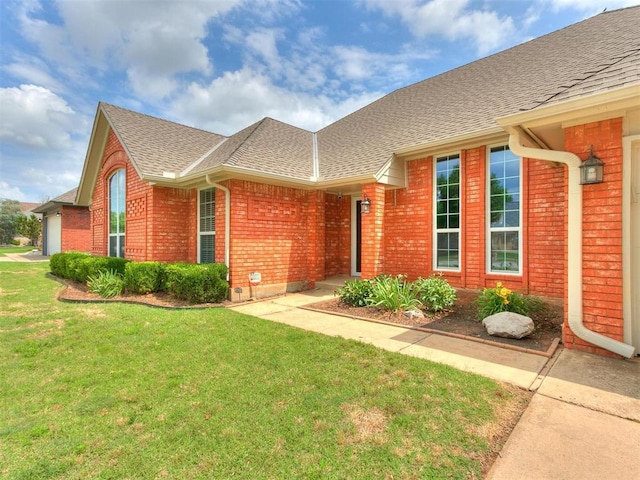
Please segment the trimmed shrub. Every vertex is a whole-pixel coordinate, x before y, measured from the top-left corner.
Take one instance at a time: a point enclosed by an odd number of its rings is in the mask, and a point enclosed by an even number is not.
[[[90,254],[79,252],[66,252],[52,255],[50,259],[50,268],[53,275],[77,281],[83,283],[87,283],[89,277],[94,277],[99,273],[105,271],[113,270],[121,275],[124,275],[125,266],[130,260],[114,257],[91,256]]]
[[[172,293],[178,298],[189,302],[193,304],[204,303],[218,303],[224,300],[228,294],[228,282],[225,280],[227,272],[227,267],[223,264],[198,264],[176,263],[167,265],[165,269],[167,290]]]
[[[125,288],[132,293],[141,294],[145,294],[159,291],[163,289],[163,279],[165,272],[164,265],[157,262],[131,262],[126,264],[125,268],[124,281]]]
[[[99,295],[104,298],[109,298],[122,294],[124,287],[124,281],[122,275],[113,269],[112,269],[107,271],[100,271],[94,276],[90,276],[87,282],[87,286],[90,291]]]
[[[81,252],[66,252],[64,253],[56,253],[50,257],[50,269],[53,274],[59,277],[69,279],[76,280],[76,270],[78,267],[78,263],[83,259],[90,258],[89,254]],[[86,278],[78,281],[86,282]]]
[[[336,289],[335,294],[339,297],[341,301],[349,305],[357,307],[363,307],[368,305],[367,301],[371,295],[372,289],[372,284],[370,280],[365,280],[358,279],[350,281],[346,281],[344,287],[340,287]]]
[[[455,290],[441,274],[435,274],[425,279],[419,278],[413,282],[413,288],[417,297],[425,308],[433,312],[441,311],[453,305],[457,299]]]

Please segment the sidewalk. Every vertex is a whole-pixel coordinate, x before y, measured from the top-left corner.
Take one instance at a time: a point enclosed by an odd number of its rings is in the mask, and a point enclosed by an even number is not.
[[[40,253],[34,253],[18,254],[14,253],[10,254],[5,254],[4,256],[0,256],[0,262],[41,262],[48,261],[50,257],[44,256]]]
[[[313,291],[291,294],[273,299],[242,304],[231,308],[239,312],[324,334],[362,341],[383,349],[426,359],[509,383],[536,392],[488,475],[493,480],[535,479],[594,480],[613,478],[620,480],[640,479],[640,357],[633,360],[617,360],[561,349],[551,358],[446,336],[301,309],[305,305],[334,297],[332,291],[319,289]]]

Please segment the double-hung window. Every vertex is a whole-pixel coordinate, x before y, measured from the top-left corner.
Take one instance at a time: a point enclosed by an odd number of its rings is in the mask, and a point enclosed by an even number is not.
[[[488,227],[489,233],[488,254],[488,271],[494,273],[521,273],[522,244],[521,225],[521,159],[510,151],[508,145],[489,148],[489,176]]]
[[[436,238],[435,247],[435,269],[460,270],[460,219],[461,213],[460,190],[460,154],[436,157],[435,168],[435,234]]]
[[[109,249],[109,256],[116,257],[124,257],[125,233],[125,169],[120,169],[113,174],[109,180]]]
[[[199,263],[215,263],[215,188],[208,188],[199,191],[199,223],[198,221],[199,246],[198,259]]]

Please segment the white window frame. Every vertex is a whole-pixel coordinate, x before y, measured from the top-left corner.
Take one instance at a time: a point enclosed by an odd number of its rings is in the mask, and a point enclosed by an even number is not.
[[[216,222],[215,215],[216,202],[215,201],[216,189],[212,187],[207,187],[198,190],[198,198],[197,221],[198,236],[197,237],[197,262],[202,264],[201,245],[201,240],[203,236],[207,235],[213,235],[213,239],[214,243],[213,248],[214,248],[213,255],[213,262],[217,261],[216,260],[215,255],[215,243],[216,233],[215,226]],[[213,221],[214,227],[213,231],[207,231],[201,229],[201,209],[202,205],[201,196],[202,192],[206,190],[213,190]]]
[[[433,240],[432,244],[433,254],[433,269],[437,271],[460,272],[462,261],[462,220],[463,216],[462,207],[462,156],[460,151],[452,152],[433,155],[433,209],[432,213],[433,223]],[[438,160],[454,156],[458,156],[460,176],[459,177],[459,209],[458,213],[459,219],[459,224],[458,228],[447,228],[439,229],[437,222],[438,218],[437,207],[438,184],[437,183],[437,166]],[[438,265],[438,233],[458,233],[458,267],[444,267]]]
[[[107,248],[108,256],[120,257],[121,252],[124,259],[125,255],[126,235],[126,172],[124,168],[120,168],[114,172],[109,176],[107,186],[108,196],[107,200],[108,204],[108,241]],[[112,197],[113,197],[112,182],[117,175],[122,175],[123,179],[122,205],[117,205],[119,208],[117,213],[124,212],[124,224],[120,230],[120,216],[117,217],[117,232],[113,233],[111,229]],[[115,252],[112,252],[111,245],[112,238],[116,238],[116,243]]]
[[[499,275],[521,276],[523,265],[523,230],[522,226],[523,214],[523,193],[522,189],[523,181],[523,159],[517,155],[512,154],[519,159],[519,179],[518,192],[519,198],[518,227],[491,227],[491,150],[500,147],[505,147],[510,150],[506,143],[497,143],[499,144],[488,145],[486,151],[486,206],[485,210],[486,220],[486,274]],[[517,232],[518,236],[518,270],[493,270],[491,255],[492,239],[492,232]]]

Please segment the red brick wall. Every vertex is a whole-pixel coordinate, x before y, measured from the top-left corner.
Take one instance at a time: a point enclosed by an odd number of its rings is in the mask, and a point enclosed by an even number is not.
[[[433,208],[432,201],[432,187],[433,171],[431,158],[424,160],[415,160],[407,163],[408,188],[389,191],[385,193],[384,244],[385,273],[393,275],[402,274],[406,275],[412,280],[420,276],[425,276],[425,269],[430,271],[433,262],[431,245]]]
[[[445,275],[453,286],[463,286],[469,288],[479,288],[487,286],[486,275],[486,186],[487,158],[486,147],[481,147],[461,151],[461,187],[462,195],[461,204],[463,211],[461,222],[462,230],[461,251],[461,271],[459,283],[457,284],[455,275],[449,273]]]
[[[88,208],[63,205],[61,211],[61,252],[72,251],[91,252],[91,216]]]
[[[350,275],[351,243],[351,196],[344,196],[340,197],[336,195],[327,194],[325,201],[325,273],[327,277],[338,275]]]
[[[565,128],[565,149],[575,153],[583,160],[589,156],[591,144],[595,153],[604,163],[604,182],[600,184],[582,186],[583,198],[583,324],[589,329],[620,341],[623,339],[622,271],[623,267],[622,248],[622,118],[617,118],[573,127]],[[604,355],[613,355],[607,351],[594,346],[575,336],[565,320],[564,343],[567,347]]]
[[[197,259],[197,216],[198,194],[196,189],[187,190],[155,186],[145,195],[148,199],[148,209],[147,216],[144,222],[148,228],[140,232],[147,231],[146,248],[146,260],[153,260],[163,262],[190,262],[195,263]],[[131,229],[129,218],[127,218],[127,234],[132,236],[132,242],[134,233]],[[128,197],[128,207],[134,200]],[[130,258],[135,259],[133,250]],[[130,241],[127,236],[127,246]]]
[[[563,297],[565,287],[565,251],[567,216],[567,195],[565,188],[567,181],[567,170],[565,166],[538,160],[527,160],[528,171],[527,194],[528,209],[526,209],[525,253],[527,254],[527,267],[528,285],[531,292],[540,293],[556,297]]]
[[[388,273],[384,270],[389,266],[385,264],[385,227],[384,223],[386,207],[385,200],[385,192],[384,185],[378,184],[362,185],[362,199],[368,198],[371,202],[370,213],[366,214],[362,213],[362,239],[361,243],[362,255],[361,273],[363,278],[371,278],[383,273]]]
[[[324,269],[324,223],[325,199],[322,193],[236,180],[230,182],[231,198],[231,287],[249,287],[248,277],[250,272],[260,272],[262,276],[262,288],[271,285],[299,282],[302,286],[311,287]]]

